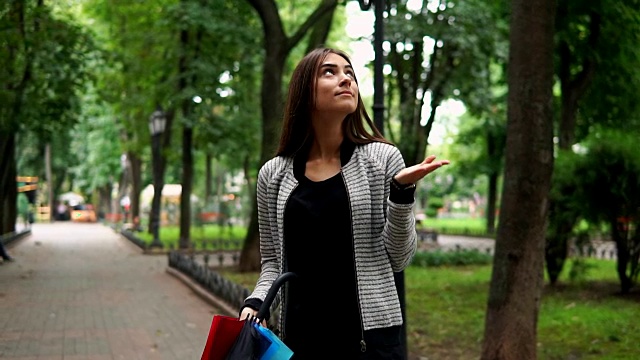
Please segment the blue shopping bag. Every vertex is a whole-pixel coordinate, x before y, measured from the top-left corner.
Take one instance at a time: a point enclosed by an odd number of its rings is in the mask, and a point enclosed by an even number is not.
[[[264,353],[260,358],[260,360],[289,360],[293,355],[293,351],[283,343],[281,339],[271,330],[256,323],[254,323],[261,335],[271,343]]]

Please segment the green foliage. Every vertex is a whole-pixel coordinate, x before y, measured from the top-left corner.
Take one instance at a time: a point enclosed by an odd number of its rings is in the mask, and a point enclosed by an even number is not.
[[[65,180],[69,162],[73,162],[73,157],[68,150],[69,130],[77,122],[80,105],[80,96],[85,86],[93,80],[87,65],[97,54],[94,42],[88,31],[63,13],[53,11],[51,4],[40,1],[7,1],[0,4],[0,81],[3,85],[0,91],[0,137],[5,145],[9,144],[12,148],[2,148],[7,161],[1,161],[0,173],[11,175],[0,179],[0,203],[8,216],[1,216],[3,231],[10,231],[15,223],[15,191],[15,172],[44,177],[44,167],[42,162],[45,144],[49,144],[53,154],[51,169],[54,176],[51,182],[52,187],[47,190],[51,193],[55,192]]]
[[[588,1],[574,0],[569,2],[570,10],[568,19],[558,19],[557,24],[561,25],[557,37],[569,40],[575,62],[571,70],[575,74],[585,67],[584,59],[592,61],[595,67],[595,74],[592,82],[580,104],[576,140],[580,141],[591,134],[595,126],[603,126],[613,128],[624,128],[636,131],[640,129],[639,105],[636,94],[640,92],[640,48],[636,46],[640,37],[640,17],[638,0],[609,2],[605,1]],[[595,15],[600,27],[597,43],[591,42],[587,35],[591,30],[587,21]]]
[[[423,158],[438,107],[447,99],[461,99],[478,113],[489,110],[494,101],[491,89],[492,84],[490,66],[492,62],[503,63],[505,57],[507,20],[503,13],[503,5],[482,0],[454,3],[423,2],[419,6],[408,1],[394,1],[385,26],[385,36],[391,47],[386,57],[391,70],[388,75],[389,121],[400,123],[397,133],[389,132],[390,139],[397,143],[407,162],[411,164],[420,162]]]
[[[182,171],[181,156],[181,126],[191,126],[194,130],[193,146],[195,163],[194,193],[202,193],[204,186],[204,159],[208,155],[232,169],[239,169],[256,157],[260,142],[259,119],[259,96],[255,96],[259,81],[260,45],[260,23],[255,13],[245,1],[215,0],[202,1],[198,0],[139,2],[88,0],[79,16],[86,26],[93,28],[107,57],[93,65],[100,70],[96,87],[88,91],[83,112],[84,123],[76,131],[75,149],[83,149],[81,163],[73,172],[80,175],[79,185],[86,191],[98,188],[107,181],[117,181],[120,170],[118,160],[121,153],[130,152],[142,159],[142,187],[150,182],[150,136],[147,124],[150,113],[159,105],[176,120],[167,124],[166,134],[171,134],[170,146],[165,152],[167,163],[165,183],[175,183],[180,181]],[[183,29],[188,39],[186,44],[180,43]],[[200,104],[191,100],[196,96],[200,97]]]
[[[21,219],[26,219],[28,218],[28,214],[30,210],[30,205],[28,202],[26,195],[23,193],[18,193],[17,203],[18,214],[23,218]]]
[[[439,250],[435,251],[431,251],[417,252],[412,262],[411,266],[426,267],[451,266],[476,265],[484,265],[492,263],[493,256],[489,254],[481,252],[475,249],[461,249],[463,250],[451,251],[443,251]]]
[[[94,89],[89,89],[85,97],[83,112],[79,117],[80,121],[73,129],[71,142],[69,148],[70,152],[76,155],[78,160],[76,164],[70,169],[74,175],[76,189],[85,194],[90,194],[95,190],[118,181],[117,175],[121,170],[120,157],[122,150],[120,142],[112,140],[118,138],[119,128],[112,113],[104,112],[110,109],[101,106],[99,99],[95,97]]]
[[[555,203],[562,206],[563,211],[555,211],[550,218],[549,233],[567,237],[570,231],[574,235],[579,234],[575,226],[581,218],[597,231],[601,228],[608,227],[612,241],[616,241],[621,272],[619,277],[624,292],[637,280],[638,262],[640,258],[640,238],[635,225],[640,217],[640,159],[637,155],[638,131],[621,131],[594,127],[591,134],[581,145],[580,153],[561,152],[558,158],[551,197]],[[626,231],[618,219],[629,219],[631,225]]]
[[[566,223],[571,227],[579,221],[583,206],[583,202],[575,196],[579,181],[576,177],[576,167],[578,164],[579,156],[572,151],[566,151],[560,150],[554,162],[554,171],[552,181],[552,185],[549,197],[554,206],[549,217],[548,233],[551,237],[568,235],[569,234],[562,234]]]
[[[38,46],[31,55],[34,57],[33,68],[34,75],[32,84],[25,93],[26,106],[23,115],[23,119],[27,128],[45,140],[49,140],[57,134],[67,132],[73,124],[77,121],[80,110],[80,99],[86,83],[92,79],[88,65],[90,60],[96,56],[96,49],[93,40],[84,28],[67,20],[46,16],[41,22],[42,28],[37,42]]]
[[[578,257],[578,258],[573,259],[571,263],[571,267],[568,275],[569,281],[574,282],[583,281],[587,279],[589,270],[593,269],[594,265],[587,261],[583,258]]]
[[[87,66],[89,59],[95,56],[95,44],[87,31],[69,18],[54,14],[48,4],[40,5],[32,1],[5,2],[1,8],[0,49],[0,82],[6,84],[0,91],[0,128],[28,129],[41,139],[49,140],[53,135],[66,130],[75,122],[79,106],[79,97],[85,83],[91,79]]]
[[[428,217],[436,217],[439,209],[441,209],[444,205],[444,199],[441,197],[436,197],[430,196],[428,199],[428,205],[426,211],[427,218]]]
[[[587,154],[577,157],[573,176],[578,185],[578,199],[583,201],[582,208],[583,214],[587,220],[594,223],[603,222],[608,222],[620,216],[631,216],[635,218],[639,216],[640,206],[640,159],[637,155],[637,142],[640,132],[625,132],[614,130],[603,129],[595,132],[588,138],[584,145],[587,150]]]

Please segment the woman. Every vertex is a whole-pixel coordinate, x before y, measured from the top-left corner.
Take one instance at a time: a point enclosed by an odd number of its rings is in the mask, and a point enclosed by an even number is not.
[[[318,359],[336,355],[340,358],[357,359],[403,359],[403,353],[399,338],[403,320],[393,273],[401,271],[409,264],[416,250],[415,220],[413,214],[415,183],[426,175],[449,162],[429,156],[420,164],[406,168],[400,152],[380,134],[369,117],[361,100],[356,77],[349,57],[337,49],[321,48],[312,51],[303,58],[294,71],[290,82],[278,155],[266,163],[259,172],[257,189],[262,269],[254,290],[241,310],[240,318],[255,315],[274,280],[282,272],[291,271],[299,276],[281,289],[280,337],[294,352],[294,359]]]

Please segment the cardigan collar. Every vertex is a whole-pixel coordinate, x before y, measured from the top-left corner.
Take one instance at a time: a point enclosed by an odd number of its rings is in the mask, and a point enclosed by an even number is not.
[[[305,178],[306,161],[307,161],[310,149],[310,145],[306,145],[296,154],[294,158],[293,169],[296,180],[300,181]],[[345,137],[340,146],[340,153],[341,167],[344,168],[350,160],[355,150],[356,144]]]

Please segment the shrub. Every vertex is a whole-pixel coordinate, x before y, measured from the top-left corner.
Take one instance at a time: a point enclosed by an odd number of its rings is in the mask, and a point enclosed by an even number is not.
[[[463,249],[461,250],[445,252],[440,250],[416,253],[411,265],[421,267],[450,266],[475,265],[481,265],[490,264],[493,258],[490,254],[482,252],[476,249]]]

